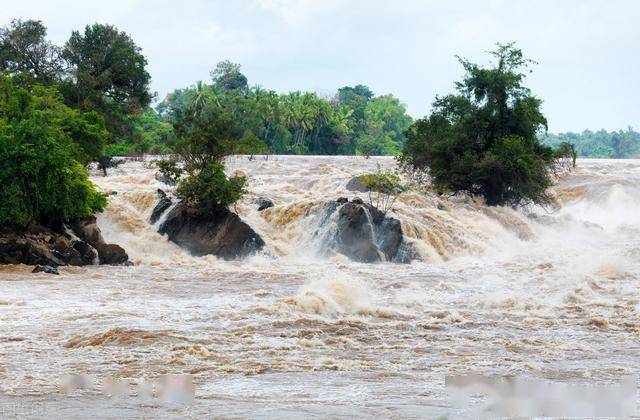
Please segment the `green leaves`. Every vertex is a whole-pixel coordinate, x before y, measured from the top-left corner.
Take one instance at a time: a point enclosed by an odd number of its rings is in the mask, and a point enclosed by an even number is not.
[[[224,171],[224,166],[219,163],[208,163],[204,167],[196,168],[187,168],[187,176],[179,182],[177,190],[177,196],[193,207],[203,213],[214,210],[220,207],[226,207],[236,202],[245,193],[246,177],[242,176],[235,176],[228,178]]]
[[[104,122],[95,115],[84,115],[63,105],[54,89],[34,86],[31,93],[14,86],[11,79],[5,77],[0,79],[0,176],[0,223],[26,225],[32,221],[48,224],[53,224],[88,216],[104,209],[106,202],[104,195],[96,191],[81,163],[88,161],[92,148],[99,147],[104,131]],[[78,143],[76,139],[96,142],[95,144]]]
[[[540,109],[542,101],[532,95],[522,83],[528,66],[534,62],[523,57],[523,53],[512,44],[499,45],[491,54],[496,60],[491,67],[485,68],[463,59],[458,58],[466,72],[462,80],[456,83],[457,93],[435,98],[432,115],[418,121],[405,133],[407,140],[400,159],[401,165],[414,171],[427,172],[436,191],[461,192],[483,196],[489,205],[519,205],[548,202],[545,191],[551,184],[550,170],[553,165],[553,151],[539,142],[537,134],[547,128],[547,121]]]

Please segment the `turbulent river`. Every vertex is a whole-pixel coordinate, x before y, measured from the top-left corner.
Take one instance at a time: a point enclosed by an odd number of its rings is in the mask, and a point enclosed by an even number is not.
[[[263,237],[270,252],[241,261],[222,261],[210,256],[195,258],[160,236],[148,220],[156,200],[156,189],[163,188],[149,162],[127,162],[103,177],[96,173],[92,178],[104,191],[116,191],[107,210],[97,219],[106,241],[123,245],[135,265],[130,267],[89,266],[60,268],[60,276],[30,273],[30,266],[0,266],[0,417],[16,412],[36,417],[190,417],[333,416],[436,417],[448,414],[445,377],[456,374],[513,375],[565,383],[613,383],[640,371],[640,160],[579,160],[577,171],[561,179],[553,189],[555,209],[486,208],[473,200],[436,198],[415,193],[401,194],[392,211],[423,261],[408,264],[352,262],[343,256],[326,257],[311,234],[315,219],[307,210],[315,203],[355,195],[344,188],[351,176],[395,165],[391,158],[273,156],[267,159],[230,158],[227,167],[250,175],[250,195],[237,206],[237,213]],[[194,401],[160,398],[148,389],[164,375],[182,375],[196,393]],[[255,194],[271,198],[276,206],[258,213],[251,200]]]

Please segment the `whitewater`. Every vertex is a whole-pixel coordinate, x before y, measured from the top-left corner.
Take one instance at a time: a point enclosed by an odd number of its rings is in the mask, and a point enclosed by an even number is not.
[[[433,418],[448,414],[445,377],[459,374],[512,375],[565,383],[613,383],[628,375],[638,375],[640,359],[640,160],[579,160],[575,171],[559,179],[552,189],[553,205],[547,208],[488,208],[477,200],[409,192],[400,195],[390,215],[400,220],[405,237],[420,258],[410,264],[353,262],[341,255],[326,255],[316,234],[319,205],[341,197],[368,199],[367,194],[347,191],[345,185],[354,175],[396,167],[393,158],[274,156],[254,158],[234,157],[227,160],[227,170],[249,176],[249,193],[234,209],[266,242],[268,251],[240,261],[223,261],[211,256],[193,257],[160,235],[148,221],[160,188],[170,193],[172,188],[158,181],[152,160],[126,162],[103,177],[96,171],[91,178],[109,197],[109,207],[97,218],[105,240],[126,248],[134,266],[60,267],[60,276],[33,274],[28,266],[0,266],[0,405],[5,410],[37,406],[34,417],[166,417],[369,416]],[[186,375],[196,397],[190,401],[163,400],[140,390],[164,375]],[[258,196],[270,197],[276,206],[258,213],[254,200]]]

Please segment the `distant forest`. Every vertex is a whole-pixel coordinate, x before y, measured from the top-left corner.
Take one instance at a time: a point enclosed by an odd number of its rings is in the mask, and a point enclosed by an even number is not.
[[[569,132],[557,134],[548,134],[541,136],[542,142],[556,148],[563,142],[569,142],[575,145],[579,157],[596,158],[613,158],[617,159],[628,158],[640,158],[640,133],[636,132],[630,127],[626,130],[622,130],[609,132],[605,130],[594,131],[586,130],[581,133],[577,133]]]

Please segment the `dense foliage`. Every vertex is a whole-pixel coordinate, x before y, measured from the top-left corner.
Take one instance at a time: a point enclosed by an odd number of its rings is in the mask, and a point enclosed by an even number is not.
[[[128,143],[136,143],[135,150],[142,152],[154,146],[161,150],[166,150],[165,143],[172,137],[172,130],[154,114],[144,113],[153,98],[148,89],[150,77],[145,69],[146,59],[128,35],[109,25],[96,24],[85,27],[84,32],[74,31],[64,47],[54,45],[46,39],[46,27],[38,20],[14,20],[0,31],[0,223],[24,225],[35,222],[59,227],[64,222],[88,216],[104,208],[106,200],[88,179],[85,166],[96,160],[104,170],[117,163],[111,156],[109,148],[121,148]]]
[[[251,88],[247,83],[247,79],[240,71],[240,65],[226,61],[220,63],[212,73],[212,84],[199,83],[191,87],[174,91],[157,108],[165,121],[174,123],[180,112],[184,112],[193,102],[197,109],[215,108],[228,119],[234,121],[236,126],[240,127],[241,137],[245,139],[245,147],[239,149],[238,153],[263,153],[267,151],[278,154],[357,154],[374,155],[397,154],[404,141],[403,132],[413,121],[406,113],[405,106],[396,98],[391,95],[376,97],[366,86],[342,87],[334,98],[326,99],[318,97],[315,93],[295,91],[287,94],[281,94],[255,86]],[[252,144],[251,150],[247,151],[246,144]]]
[[[194,96],[185,108],[172,110],[175,138],[170,144],[175,157],[157,162],[158,168],[163,175],[170,180],[178,182],[177,196],[194,209],[204,213],[222,207],[226,207],[238,201],[245,192],[246,178],[242,176],[226,177],[223,162],[225,157],[241,150],[252,153],[265,146],[261,141],[244,134],[237,122],[214,101],[210,102],[204,94]]]
[[[426,171],[435,188],[443,192],[463,192],[484,197],[488,205],[517,205],[548,201],[545,191],[552,183],[550,172],[556,155],[551,148],[540,143],[537,135],[546,128],[547,122],[540,110],[541,101],[530,93],[529,89],[523,86],[524,73],[531,61],[523,57],[522,52],[511,44],[497,46],[497,50],[491,53],[496,61],[489,69],[459,58],[466,74],[461,81],[456,83],[457,93],[435,98],[432,114],[416,122],[406,133],[407,139],[400,161],[404,166],[413,170]]]
[[[640,157],[640,134],[630,127],[626,130],[622,130],[610,132],[604,130],[594,131],[586,130],[581,133],[574,133],[570,132],[557,134],[548,134],[541,136],[541,140],[545,143],[553,147],[558,147],[564,142],[572,143],[575,146],[578,156],[589,158],[636,158]]]
[[[25,226],[34,221],[54,226],[66,221],[88,216],[103,209],[107,199],[95,189],[81,163],[88,161],[95,152],[93,141],[99,145],[107,135],[103,120],[93,113],[83,114],[64,105],[61,97],[54,89],[34,85],[31,92],[15,86],[11,78],[1,77],[0,85],[0,224],[16,224]]]

